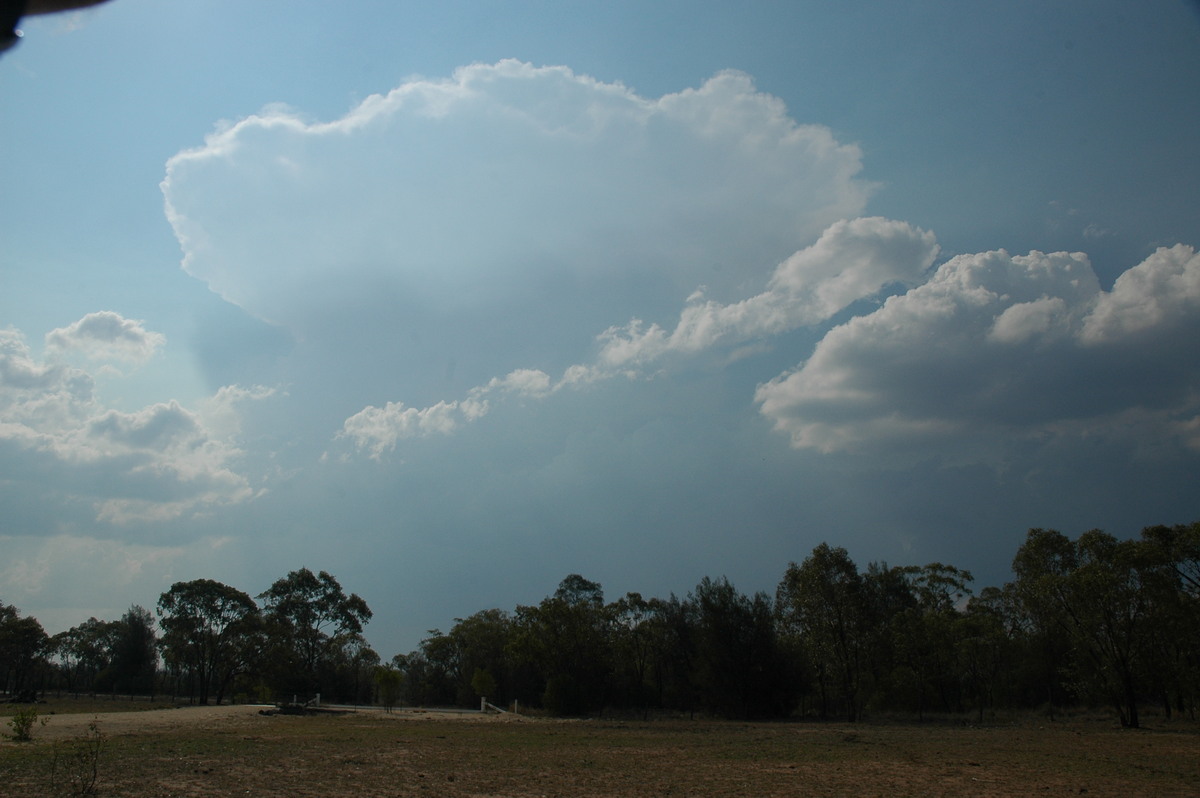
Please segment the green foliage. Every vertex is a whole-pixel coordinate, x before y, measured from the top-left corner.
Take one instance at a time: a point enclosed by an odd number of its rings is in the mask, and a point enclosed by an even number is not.
[[[0,603],[0,692],[16,695],[20,695],[32,689],[37,663],[48,647],[49,640],[39,622],[31,617],[21,617],[17,608]]]
[[[324,571],[314,575],[308,568],[301,568],[278,580],[257,598],[262,600],[269,641],[266,659],[269,664],[267,678],[279,694],[310,694],[323,692],[324,685],[333,681],[338,668],[354,657],[353,647],[365,647],[360,633],[373,614],[364,600],[356,594],[347,595],[336,578]]]
[[[1157,704],[1163,717],[1194,716],[1200,704],[1200,528],[1196,525],[1146,528],[1139,539],[1122,540],[1095,529],[1072,540],[1054,530],[1032,529],[1013,560],[1014,581],[972,597],[971,573],[942,563],[896,567],[874,562],[861,571],[844,549],[821,543],[802,562],[789,564],[774,596],[741,594],[725,579],[703,579],[687,598],[647,599],[634,592],[606,605],[601,584],[571,573],[537,605],[485,610],[455,621],[448,633],[433,629],[417,651],[397,656],[384,668],[361,634],[371,610],[326,572],[292,571],[261,595],[263,610],[244,592],[208,579],[174,584],[158,601],[162,655],[175,685],[204,701],[230,693],[288,699],[320,692],[325,700],[395,704],[476,706],[480,695],[501,706],[514,700],[558,714],[667,711],[745,717],[818,714],[855,721],[878,711],[936,715],[973,713],[978,720],[1008,708],[1058,709],[1090,702],[1108,702],[1125,726],[1137,726],[1146,703]],[[153,689],[153,618],[136,605],[117,622],[90,620],[48,640],[37,622],[0,603],[0,692],[44,690],[49,676],[72,691]]]
[[[403,673],[394,667],[386,666],[376,666],[374,670],[374,679],[378,692],[378,700],[387,712],[391,712],[400,698],[404,677]]]
[[[153,616],[143,607],[134,604],[117,623],[111,653],[111,676],[114,689],[124,693],[153,695],[158,662],[157,638]]]
[[[257,606],[247,593],[213,580],[202,579],[176,583],[159,597],[158,611],[164,632],[163,650],[168,666],[187,677],[187,683],[198,695],[200,704],[207,704],[213,690],[219,703],[236,678],[252,669],[263,647],[262,624]]]
[[[495,678],[488,669],[480,668],[476,668],[471,680],[471,686],[476,695],[482,698],[496,698],[496,693],[497,683]]]
[[[39,723],[38,713],[35,707],[31,706],[19,709],[9,718],[8,725],[13,730],[11,734],[5,735],[10,739],[17,742],[28,742],[32,740],[33,731]],[[40,725],[44,726],[48,722],[48,718],[40,718]]]
[[[826,715],[833,704],[840,703],[849,722],[857,720],[863,705],[864,682],[868,674],[868,658],[873,630],[869,622],[867,594],[863,577],[845,550],[821,543],[801,565],[790,564],[777,591],[777,605],[786,625],[804,641],[816,669],[822,716]]]

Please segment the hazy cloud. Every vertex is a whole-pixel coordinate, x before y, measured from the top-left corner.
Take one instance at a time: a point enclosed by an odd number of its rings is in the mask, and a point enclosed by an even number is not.
[[[129,413],[104,407],[94,394],[94,379],[85,371],[61,364],[36,361],[19,331],[0,330],[0,445],[4,450],[5,480],[29,494],[47,498],[53,490],[61,504],[90,503],[97,521],[120,524],[141,520],[165,520],[220,505],[244,501],[254,494],[246,477],[233,471],[232,463],[241,455],[231,436],[215,436],[196,414],[172,400]],[[90,314],[79,323],[47,335],[48,344],[61,347],[76,346],[126,354],[158,347],[163,339],[114,314]]]

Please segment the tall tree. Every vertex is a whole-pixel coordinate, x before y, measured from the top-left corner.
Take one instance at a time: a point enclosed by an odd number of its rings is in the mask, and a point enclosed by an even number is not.
[[[35,689],[34,674],[36,664],[47,649],[49,639],[39,622],[33,617],[22,617],[16,607],[0,604],[0,692],[15,695],[29,694]]]
[[[890,621],[895,649],[898,657],[912,672],[918,718],[923,719],[929,695],[939,697],[943,711],[954,711],[958,700],[957,687],[958,676],[956,651],[959,614],[958,606],[971,592],[967,585],[972,580],[971,573],[939,563],[894,569],[907,584],[914,603],[898,611]]]
[[[1124,727],[1139,727],[1140,681],[1147,671],[1155,622],[1155,603],[1147,586],[1154,581],[1160,565],[1142,541],[1119,540],[1097,529],[1083,534],[1073,543],[1055,531],[1031,530],[1013,563],[1021,593],[1033,612],[1051,618],[1060,631],[1071,641],[1080,678],[1092,693],[1111,701]]]
[[[531,665],[537,672],[544,687],[541,700],[548,710],[561,715],[578,715],[603,704],[608,694],[610,667],[610,619],[603,602],[602,586],[573,573],[563,580],[553,596],[545,598],[538,606],[519,606],[516,611],[514,633],[510,649],[517,660]]]
[[[362,633],[363,627],[373,615],[365,601],[355,593],[347,595],[335,577],[324,571],[314,575],[308,568],[301,568],[278,580],[257,598],[263,601],[275,666],[274,680],[276,688],[284,692],[321,693],[325,667],[342,658],[344,648]]]
[[[840,699],[845,715],[850,722],[858,721],[864,697],[863,680],[867,670],[872,629],[868,621],[866,595],[862,576],[844,548],[833,548],[822,542],[802,564],[790,563],[778,588],[776,599],[779,613],[792,628],[797,629],[810,653],[810,660],[815,666],[823,716],[827,714],[832,699]]]
[[[696,606],[698,684],[702,691],[702,698],[712,711],[728,716],[753,717],[783,716],[793,709],[794,683],[780,643],[770,600],[764,593],[749,598],[738,591],[724,578],[715,581],[705,578],[697,587],[692,599]]]
[[[1075,549],[1070,540],[1059,531],[1035,528],[1028,531],[1025,541],[1014,556],[1012,568],[1017,578],[1012,584],[1024,632],[1027,665],[1041,683],[1050,717],[1054,717],[1055,707],[1067,699],[1066,677],[1074,657],[1069,624],[1065,617],[1069,604],[1068,577],[1074,571],[1077,561]]]
[[[1200,522],[1186,526],[1156,526],[1143,529],[1141,537],[1148,557],[1158,564],[1153,580],[1147,583],[1155,609],[1155,628],[1152,638],[1153,653],[1151,657],[1154,667],[1150,676],[1168,718],[1176,708],[1194,713],[1200,701]]]
[[[134,604],[119,620],[113,645],[111,666],[113,674],[114,688],[123,693],[153,695],[158,671],[157,635],[153,617],[147,609]]]
[[[249,669],[261,645],[261,622],[257,605],[249,595],[237,589],[211,579],[200,579],[174,584],[158,598],[158,611],[164,633],[162,644],[164,655],[169,665],[187,672],[202,704],[207,704],[213,692],[219,705],[235,678]]]

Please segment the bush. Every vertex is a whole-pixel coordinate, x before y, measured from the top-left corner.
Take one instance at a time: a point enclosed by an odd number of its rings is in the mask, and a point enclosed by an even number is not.
[[[16,711],[8,723],[12,730],[12,734],[6,735],[10,739],[20,742],[31,741],[33,728],[38,723],[38,714],[35,707],[30,706]],[[42,718],[40,722],[43,726],[48,722],[48,718]]]
[[[99,762],[105,739],[95,720],[88,725],[88,730],[83,737],[67,744],[55,744],[50,777],[52,795],[79,798],[98,795]]]

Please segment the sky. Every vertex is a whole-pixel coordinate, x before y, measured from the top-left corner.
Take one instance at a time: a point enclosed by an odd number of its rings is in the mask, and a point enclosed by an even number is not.
[[[607,597],[685,595],[705,576],[772,594],[786,568],[823,542],[845,547],[859,565],[946,562],[974,573],[976,590],[1009,580],[1011,560],[1029,527],[1135,536],[1143,526],[1200,521],[1200,10],[1184,0],[1024,2],[392,2],[117,0],[87,11],[24,20],[22,42],[0,59],[0,597],[51,631],[149,606],[174,582],[212,577],[256,596],[293,569],[327,570],[375,611],[366,636],[385,660],[475,611],[537,603],[571,572],[602,583]]]

